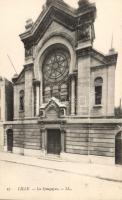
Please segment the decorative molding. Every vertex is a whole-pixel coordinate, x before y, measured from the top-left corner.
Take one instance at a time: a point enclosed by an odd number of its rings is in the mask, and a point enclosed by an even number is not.
[[[25,56],[26,60],[28,57],[32,57],[33,55],[33,47],[31,46],[29,47],[25,47]]]
[[[73,48],[75,48],[76,42],[70,35],[65,32],[59,32],[55,31],[52,33],[44,39],[42,45],[40,46],[42,46],[50,39],[54,37],[58,37],[57,36],[64,38],[69,41]]]
[[[90,30],[91,32],[91,28],[90,24],[82,24],[84,25],[80,25],[78,28],[77,38],[79,42],[80,41],[84,42],[91,39],[90,36],[91,38]]]

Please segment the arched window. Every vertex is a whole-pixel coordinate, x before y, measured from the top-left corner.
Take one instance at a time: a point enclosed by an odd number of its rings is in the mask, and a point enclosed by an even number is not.
[[[102,91],[103,79],[101,77],[97,77],[95,80],[95,105],[99,105],[102,104]]]
[[[24,90],[21,90],[19,94],[19,109],[20,111],[24,111]]]
[[[61,100],[62,101],[66,101],[67,99],[67,82],[68,78],[70,61],[70,57],[69,53],[65,47],[63,46],[55,45],[57,46],[51,46],[47,53],[46,54],[43,65],[42,74],[43,72],[43,95],[44,103],[47,103],[52,96],[57,98]],[[62,86],[65,82],[66,83],[66,87]],[[46,88],[51,88],[51,90],[49,91],[50,90]]]

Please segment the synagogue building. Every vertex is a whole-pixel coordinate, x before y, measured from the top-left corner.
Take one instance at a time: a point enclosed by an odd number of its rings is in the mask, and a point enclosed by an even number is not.
[[[5,137],[4,150],[24,155],[61,159],[67,160],[92,162],[109,164],[122,163],[122,137],[120,128],[122,120],[116,120],[114,115],[115,83],[115,74],[117,59],[117,54],[113,48],[105,55],[93,48],[95,33],[94,23],[96,18],[96,5],[86,0],[79,0],[77,9],[73,8],[62,0],[47,0],[44,5],[42,11],[34,23],[31,19],[27,20],[24,33],[20,34],[20,38],[23,43],[25,51],[25,62],[22,70],[20,74],[13,77],[14,99],[14,119],[10,122],[6,122],[5,127]]]

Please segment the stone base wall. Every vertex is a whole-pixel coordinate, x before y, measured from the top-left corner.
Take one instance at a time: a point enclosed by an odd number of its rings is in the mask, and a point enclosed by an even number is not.
[[[115,162],[115,143],[116,125],[108,123],[108,124],[84,124],[79,123],[77,124],[65,124],[64,129],[65,129],[64,138],[64,149],[63,153],[61,150],[60,158],[62,159],[74,161],[91,162],[99,163],[104,164],[114,164]],[[46,144],[43,140],[47,141],[46,136],[46,128],[49,124],[45,124],[45,132],[42,133],[40,124],[33,124],[29,123],[31,124],[19,124],[13,125],[13,153],[14,153],[31,156],[43,157],[48,156],[47,152],[47,148]],[[5,149],[7,150],[7,146]],[[7,137],[4,138],[7,139]],[[4,143],[7,144],[7,142]]]
[[[40,150],[41,148],[42,141],[40,140],[42,140],[40,130],[38,125],[35,125],[29,124],[27,125],[14,125],[13,132],[14,137],[13,144],[14,147],[27,149]]]
[[[111,124],[106,124],[108,125],[103,124],[99,124],[83,125],[78,124],[76,125],[70,125],[66,131],[66,153],[78,154],[85,155],[92,155],[110,157],[115,157],[115,132],[116,134],[115,128],[116,127]]]

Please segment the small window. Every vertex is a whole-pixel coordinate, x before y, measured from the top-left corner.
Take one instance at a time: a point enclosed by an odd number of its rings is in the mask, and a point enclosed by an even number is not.
[[[100,77],[99,77],[95,79],[95,105],[101,105],[102,103],[102,89],[103,79]]]
[[[61,95],[61,101],[67,101],[68,99],[68,91],[67,84],[62,84],[61,87],[61,92],[60,97]]]
[[[20,100],[19,105],[19,109],[20,111],[24,111],[24,90],[21,90],[20,93],[20,97],[19,102]]]

